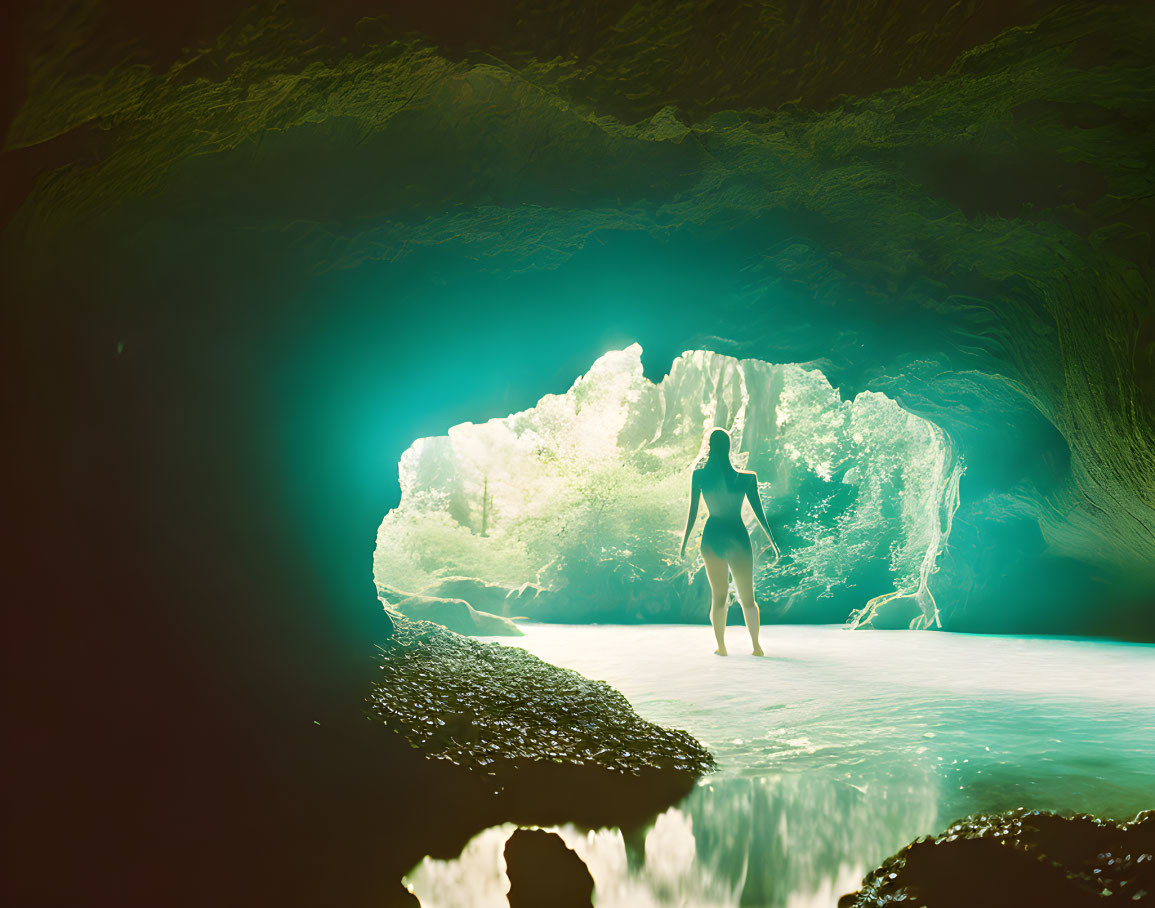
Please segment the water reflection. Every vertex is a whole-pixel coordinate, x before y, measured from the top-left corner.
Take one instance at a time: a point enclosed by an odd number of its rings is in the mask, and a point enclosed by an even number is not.
[[[509,881],[506,876],[503,850],[507,839],[517,827],[513,824],[503,824],[483,831],[468,843],[458,858],[450,860],[436,860],[427,857],[404,878],[403,882],[419,899],[424,908],[508,908]]]
[[[555,829],[587,864],[595,880],[597,908],[649,908],[653,906],[737,906],[779,908],[833,908],[839,896],[856,889],[865,873],[919,835],[937,832],[959,816],[1020,806],[1127,818],[1155,803],[1155,687],[1155,648],[1101,642],[902,633],[844,633],[832,628],[773,628],[777,660],[721,660],[708,653],[708,627],[532,627],[521,645],[542,657],[617,686],[645,719],[689,730],[714,753],[721,768],[633,840],[616,830]],[[423,861],[406,879],[426,908],[507,907],[502,847],[513,826],[484,831],[453,861]]]
[[[862,785],[820,775],[716,776],[699,785],[680,805],[661,815],[640,841],[628,841],[619,830],[584,831],[572,826],[552,827],[586,863],[595,879],[598,907],[643,908],[647,906],[763,906],[779,908],[832,905],[840,895],[855,888],[864,873],[893,851],[893,842],[905,842],[932,826],[937,813],[932,778],[912,767],[911,773]],[[455,861],[425,860],[406,880],[426,908],[504,907],[507,888],[501,849],[514,827],[508,824],[480,833]]]

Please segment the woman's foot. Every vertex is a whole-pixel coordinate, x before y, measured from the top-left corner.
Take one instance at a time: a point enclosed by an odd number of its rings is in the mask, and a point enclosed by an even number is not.
[[[715,654],[721,656],[727,656],[728,654],[726,648],[723,646],[715,650]]]
[[[760,646],[756,644],[753,649],[752,655],[759,657],[764,656],[764,652]]]

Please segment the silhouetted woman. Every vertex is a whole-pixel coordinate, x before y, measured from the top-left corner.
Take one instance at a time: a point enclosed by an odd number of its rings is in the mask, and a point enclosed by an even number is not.
[[[732,572],[755,656],[764,655],[759,643],[759,611],[753,592],[753,555],[751,542],[742,517],[743,504],[748,498],[756,518],[767,534],[777,560],[780,554],[769,528],[759,496],[756,475],[753,471],[735,470],[730,461],[731,438],[722,427],[710,430],[708,457],[692,474],[691,501],[681,552],[682,556],[696,520],[699,496],[705,499],[709,514],[701,537],[701,551],[712,594],[711,619],[718,646],[716,654],[727,655],[724,639],[729,581],[728,572]]]

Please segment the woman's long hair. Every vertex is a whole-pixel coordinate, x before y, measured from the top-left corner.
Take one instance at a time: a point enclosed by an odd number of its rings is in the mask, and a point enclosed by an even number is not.
[[[706,439],[708,448],[706,456],[698,461],[695,469],[705,469],[712,472],[727,471],[735,471],[730,459],[731,437],[728,431],[717,426],[709,431]]]

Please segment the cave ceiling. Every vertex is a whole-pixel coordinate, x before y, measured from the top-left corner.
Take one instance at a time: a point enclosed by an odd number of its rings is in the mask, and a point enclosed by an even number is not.
[[[709,323],[686,335],[728,354],[819,364],[846,395],[873,388],[945,426],[972,457],[984,507],[1034,519],[1051,552],[1134,573],[1155,564],[1155,308],[1151,292],[1155,84],[1149,50],[1155,37],[1155,8],[1148,4],[975,3],[574,2],[372,6],[368,3],[220,5],[161,12],[141,4],[51,3],[28,15],[23,40],[28,66],[3,153],[18,164],[5,243],[8,255],[60,235],[78,243],[107,224],[162,216],[289,247],[303,273],[315,275],[404,260],[423,249],[451,250],[494,276],[555,269],[609,234],[735,236],[757,251],[744,266],[741,292],[719,301]],[[980,479],[1005,449],[1025,463],[1001,488]],[[1042,450],[1015,450],[1015,435],[1046,440]],[[1004,440],[983,454],[992,432]]]

